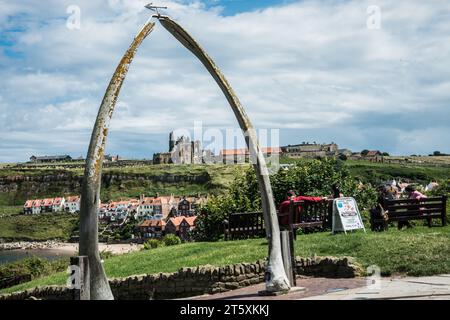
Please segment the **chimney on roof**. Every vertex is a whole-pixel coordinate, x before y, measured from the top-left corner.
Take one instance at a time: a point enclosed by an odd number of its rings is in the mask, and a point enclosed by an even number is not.
[[[139,199],[141,203],[142,202],[145,200],[145,194],[141,194]]]

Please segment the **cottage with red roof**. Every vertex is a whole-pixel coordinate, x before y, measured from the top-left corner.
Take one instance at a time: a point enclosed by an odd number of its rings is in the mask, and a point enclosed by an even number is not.
[[[179,228],[179,236],[182,240],[187,241],[191,240],[191,236],[192,232],[195,228],[195,222],[197,218],[198,217],[195,216],[191,217],[185,217],[182,221]]]
[[[41,201],[41,212],[43,212],[48,213],[53,211],[53,205],[54,199],[52,198],[46,198]]]
[[[178,217],[170,218],[167,222],[165,229],[165,233],[168,234],[174,234],[178,236],[180,235],[179,230],[180,232],[180,226],[183,221],[185,218],[184,216],[180,216]]]
[[[65,198],[63,197],[57,197],[59,198],[55,198],[53,202],[52,209],[53,212],[63,212],[65,207],[64,205],[65,203]]]
[[[34,200],[27,200],[24,205],[23,208],[23,213],[26,214],[32,214],[33,212],[33,204]]]
[[[139,224],[138,228],[142,238],[161,238],[163,235],[165,230],[166,224],[166,222],[162,220],[157,220],[154,219],[150,220],[146,220]]]
[[[165,229],[165,234],[174,234],[181,238],[182,240],[187,241],[191,239],[191,233],[195,227],[196,216],[190,217],[180,216],[178,217],[170,218],[167,223]]]

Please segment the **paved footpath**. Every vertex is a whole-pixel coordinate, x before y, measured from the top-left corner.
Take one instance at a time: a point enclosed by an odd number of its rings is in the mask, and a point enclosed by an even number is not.
[[[258,292],[264,289],[264,284],[260,284],[228,292],[212,295],[207,295],[189,298],[193,300],[360,300],[375,299],[404,300],[450,300],[450,275],[439,275],[441,276],[423,277],[418,278],[408,277],[383,278],[372,286],[367,286],[368,281],[364,278],[346,279],[304,278],[297,279],[297,286],[307,289],[303,291],[295,291],[285,295],[263,297],[258,295]]]
[[[441,276],[422,277],[386,278],[382,278],[379,283],[371,287],[365,287],[325,294],[307,298],[305,299],[324,300],[364,300],[371,299],[394,300],[450,300],[450,275],[439,275]]]
[[[285,295],[275,296],[259,296],[257,292],[265,290],[265,284],[263,283],[227,292],[211,295],[207,295],[189,298],[193,300],[297,300],[313,296],[322,295],[328,292],[332,292],[336,290],[347,290],[366,286],[366,280],[362,278],[344,279],[309,278],[297,278],[297,287],[305,287],[305,290],[292,292]]]

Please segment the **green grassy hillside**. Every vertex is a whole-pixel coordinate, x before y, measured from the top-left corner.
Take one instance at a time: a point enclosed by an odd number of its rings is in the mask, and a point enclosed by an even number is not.
[[[29,241],[42,241],[52,239],[57,239],[67,241],[77,224],[79,219],[77,215],[65,214],[43,214],[38,216],[24,215],[12,215],[1,218],[0,223],[0,238],[1,238],[7,241],[16,241],[20,240]]]

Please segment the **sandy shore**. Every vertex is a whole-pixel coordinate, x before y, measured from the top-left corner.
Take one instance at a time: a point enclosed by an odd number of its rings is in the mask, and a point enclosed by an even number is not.
[[[0,251],[7,250],[54,250],[60,253],[74,254],[74,255],[78,254],[78,243],[67,243],[52,241],[45,242],[22,242],[4,243],[0,244]],[[144,245],[132,244],[110,244],[100,243],[99,248],[100,252],[107,251],[112,253],[116,255],[128,253],[141,250]]]
[[[129,253],[141,250],[142,245],[132,244],[111,244],[99,243],[99,252],[107,251],[117,255]],[[78,247],[79,247],[77,243],[63,243],[55,249],[61,252],[64,252],[78,254]]]

